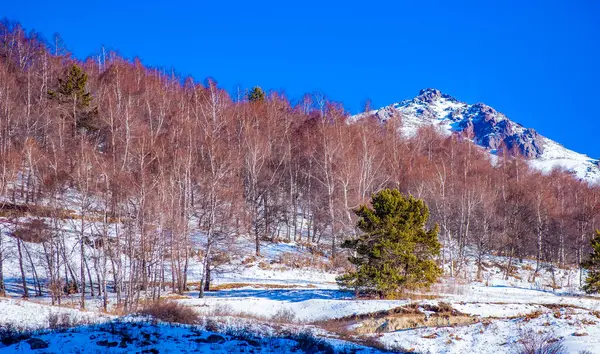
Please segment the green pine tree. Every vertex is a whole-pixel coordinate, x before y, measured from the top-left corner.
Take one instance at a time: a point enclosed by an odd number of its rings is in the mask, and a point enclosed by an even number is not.
[[[91,93],[86,90],[87,78],[87,74],[78,66],[73,64],[63,78],[58,78],[58,86],[56,90],[49,90],[48,94],[50,98],[56,100],[67,107],[71,117],[75,129],[79,128],[83,128],[89,131],[94,131],[98,129],[95,123],[95,118],[97,114],[97,108],[91,108],[92,97]]]
[[[247,96],[248,100],[251,102],[261,102],[265,100],[266,95],[264,91],[258,86],[254,86],[250,91]]]
[[[582,267],[586,269],[588,272],[583,289],[586,293],[600,293],[600,230],[596,230],[596,235],[591,241],[592,251],[587,261],[583,262]]]
[[[77,108],[84,108],[90,105],[92,98],[91,94],[86,91],[87,75],[79,66],[73,64],[67,73],[65,78],[58,78],[58,86],[57,90],[49,90],[48,92],[51,98],[58,98],[62,100],[67,100],[74,103]]]
[[[338,283],[342,288],[353,289],[358,293],[376,293],[381,297],[388,297],[401,294],[405,291],[428,287],[435,282],[442,272],[433,258],[439,254],[441,246],[438,240],[438,225],[427,231],[426,226],[429,215],[429,209],[423,201],[410,196],[406,197],[395,189],[385,189],[372,196],[372,207],[361,205],[354,213],[359,217],[357,227],[362,233],[357,237],[343,242],[342,247],[351,250],[353,255],[348,259],[357,269],[337,278]]]

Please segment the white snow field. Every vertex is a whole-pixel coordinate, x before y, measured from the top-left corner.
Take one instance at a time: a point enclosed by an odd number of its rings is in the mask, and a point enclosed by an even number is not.
[[[0,347],[0,352],[5,353],[168,353],[294,353],[302,352],[355,353],[369,354],[381,352],[375,349],[340,340],[317,337],[312,331],[290,327],[284,332],[276,333],[271,327],[245,323],[237,323],[223,329],[208,330],[206,325],[181,325],[164,323],[137,316],[128,316],[108,322],[82,325],[50,331],[40,330],[28,333],[25,337],[14,339],[15,343]]]

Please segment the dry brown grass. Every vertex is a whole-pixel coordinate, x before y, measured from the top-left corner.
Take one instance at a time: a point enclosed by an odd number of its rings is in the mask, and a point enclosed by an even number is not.
[[[380,336],[362,336],[357,338],[357,340],[353,340],[353,338],[346,339],[346,340],[359,343],[370,348],[378,349],[383,352],[400,353],[412,353],[416,349],[412,348],[407,349],[399,345],[387,345],[378,340]]]
[[[9,218],[12,217],[33,216],[36,217],[50,217],[54,216],[65,219],[70,219],[76,215],[74,210],[62,209],[55,209],[48,207],[36,205],[19,204],[11,203],[0,203],[0,216]]]
[[[345,317],[339,318],[338,321],[356,320],[373,319],[377,319],[389,317],[396,317],[406,315],[412,315],[414,314],[423,315],[420,309],[421,308],[427,311],[433,312],[438,316],[445,316],[449,315],[456,316],[462,316],[464,314],[456,310],[449,304],[444,302],[440,302],[436,305],[425,304],[421,304],[417,302],[413,302],[406,305],[371,313],[353,315]]]
[[[441,298],[442,297],[437,295],[431,294],[405,294],[405,296],[398,299],[407,299],[415,301],[428,300],[433,300]]]
[[[461,295],[465,293],[469,283],[465,280],[456,278],[452,280],[446,280],[432,285],[430,291],[427,293],[434,294],[446,294]]]
[[[263,261],[261,261],[258,265],[259,268],[263,270],[268,270],[272,269],[272,267],[270,263]]]
[[[32,217],[53,217],[65,220],[72,220],[81,219],[82,217],[75,212],[77,211],[70,209],[60,209],[39,205],[33,205],[10,203],[0,203],[0,217],[10,218],[25,217],[27,216]],[[86,215],[84,219],[89,222],[104,222],[104,216],[99,214],[93,214]],[[116,223],[125,219],[121,217],[121,219],[111,216],[107,218],[109,223]]]
[[[330,263],[324,257],[319,254],[292,252],[285,252],[280,254],[274,263],[283,265],[288,268],[294,269],[309,268],[329,271],[333,268]]]
[[[524,316],[524,321],[527,322],[540,317],[544,312],[540,310],[536,310],[536,311],[529,313]]]
[[[508,276],[513,276],[513,277],[517,276],[517,268],[515,264],[514,263],[510,265],[509,269],[509,265],[494,261],[492,264],[495,267],[501,270],[502,273],[506,274],[508,269]]]
[[[109,307],[108,312],[107,310],[106,314],[118,316],[124,316],[130,313],[126,312],[121,304],[121,306],[120,306],[115,306]]]
[[[532,271],[536,270],[530,265],[528,264],[524,264],[520,267],[524,270],[528,271]]]
[[[572,336],[580,337],[586,336],[590,335],[586,332],[576,332],[572,334],[574,335]]]
[[[170,323],[190,324],[194,324],[199,322],[200,317],[197,312],[177,302],[169,300],[158,300],[160,301],[149,302],[145,304],[139,313],[143,315],[147,315],[159,320]]]
[[[251,256],[244,258],[241,263],[241,264],[246,266],[250,266],[254,263],[256,262],[257,258],[256,256]]]
[[[177,300],[188,299],[191,297],[183,295],[174,293],[171,293],[164,296],[163,297],[164,299],[173,300]]]
[[[554,290],[559,290],[563,288],[560,285],[556,284],[543,284],[543,286]]]
[[[277,324],[298,324],[302,322],[298,320],[294,310],[287,308],[281,308],[273,316],[266,316],[240,311],[235,311],[231,306],[224,304],[217,304],[209,308],[209,310],[204,314],[212,319],[223,317],[233,317]]]
[[[596,325],[597,323],[596,321],[584,319],[581,322],[582,324],[591,326],[592,325]]]
[[[440,327],[469,325],[478,322],[479,318],[463,314],[453,309],[451,305],[441,302],[435,305],[421,304],[415,302],[407,305],[383,311],[379,311],[374,313],[349,316],[343,318],[316,322],[314,324],[330,332],[348,336],[350,326],[356,325],[352,331],[354,335],[364,335],[368,334],[389,332],[411,328],[424,327],[436,328]],[[423,310],[433,312],[433,314],[426,316]]]
[[[459,336],[452,333],[452,334],[449,335],[449,337],[457,341],[459,341],[463,340],[463,338]]]
[[[425,292],[421,293],[419,292],[415,293],[407,292],[400,292],[385,294],[382,298],[382,296],[374,292],[368,293],[363,293],[358,296],[358,299],[369,300],[409,300],[413,301],[430,300],[434,300],[442,298],[433,291],[425,293]]]
[[[328,320],[320,321],[316,324],[327,332],[330,333],[334,333],[339,336],[340,339],[346,340],[350,341],[355,334],[353,331],[349,330],[349,324],[354,324],[354,321],[342,321],[334,319]]]

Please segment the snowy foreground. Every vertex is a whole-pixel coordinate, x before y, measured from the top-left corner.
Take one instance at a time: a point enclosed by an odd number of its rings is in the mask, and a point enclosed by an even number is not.
[[[147,318],[127,317],[98,324],[84,325],[52,331],[38,331],[22,338],[16,338],[13,344],[0,349],[4,353],[42,352],[47,353],[103,353],[108,352],[123,353],[255,353],[333,352],[376,353],[380,351],[354,344],[332,339],[326,340],[320,339],[307,331],[303,332],[295,329],[275,333],[271,328],[265,326],[236,324],[222,330],[209,330],[207,325],[177,325],[157,322]]]
[[[15,297],[0,299],[0,353],[103,353],[107,352],[170,353],[204,352],[225,353],[365,353],[394,352],[437,353],[521,353],[529,346],[553,344],[562,348],[558,353],[600,353],[600,299],[582,295],[578,289],[579,275],[577,270],[543,269],[536,280],[532,281],[534,262],[517,263],[516,269],[506,280],[501,270],[502,258],[488,258],[481,282],[475,280],[474,266],[466,267],[455,280],[446,278],[429,293],[403,300],[360,300],[336,288],[334,275],[321,270],[278,266],[265,267],[263,263],[276,258],[280,252],[304,252],[293,245],[268,246],[262,259],[219,275],[214,285],[223,289],[209,292],[201,300],[193,289],[184,296],[166,295],[171,299],[199,314],[201,319],[197,325],[168,324],[147,317],[131,316],[120,317],[99,312],[99,300],[89,298],[89,312],[49,305],[47,298],[31,298],[29,302]]]

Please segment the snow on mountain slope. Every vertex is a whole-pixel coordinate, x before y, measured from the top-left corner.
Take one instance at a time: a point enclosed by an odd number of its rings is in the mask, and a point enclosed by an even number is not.
[[[598,165],[598,160],[592,159],[586,155],[575,152],[566,148],[554,141],[544,137],[544,141],[546,148],[544,154],[538,158],[529,162],[531,166],[547,173],[555,167],[560,167],[575,174],[579,178],[594,183],[600,182],[600,169]]]
[[[390,105],[379,109],[353,116],[352,121],[369,116],[374,116],[381,121],[385,121],[396,115],[401,116],[402,126],[400,133],[408,137],[413,136],[419,128],[433,125],[439,128],[442,133],[448,134],[461,134],[494,154],[499,150],[504,148],[511,153],[517,153],[529,159],[531,166],[544,172],[548,172],[555,168],[562,168],[572,173],[578,178],[593,183],[600,183],[600,169],[598,165],[598,161],[587,156],[568,149],[556,142],[538,134],[534,129],[524,127],[508,118],[493,108],[482,103],[468,104],[460,101],[435,89],[423,89],[415,98]]]

